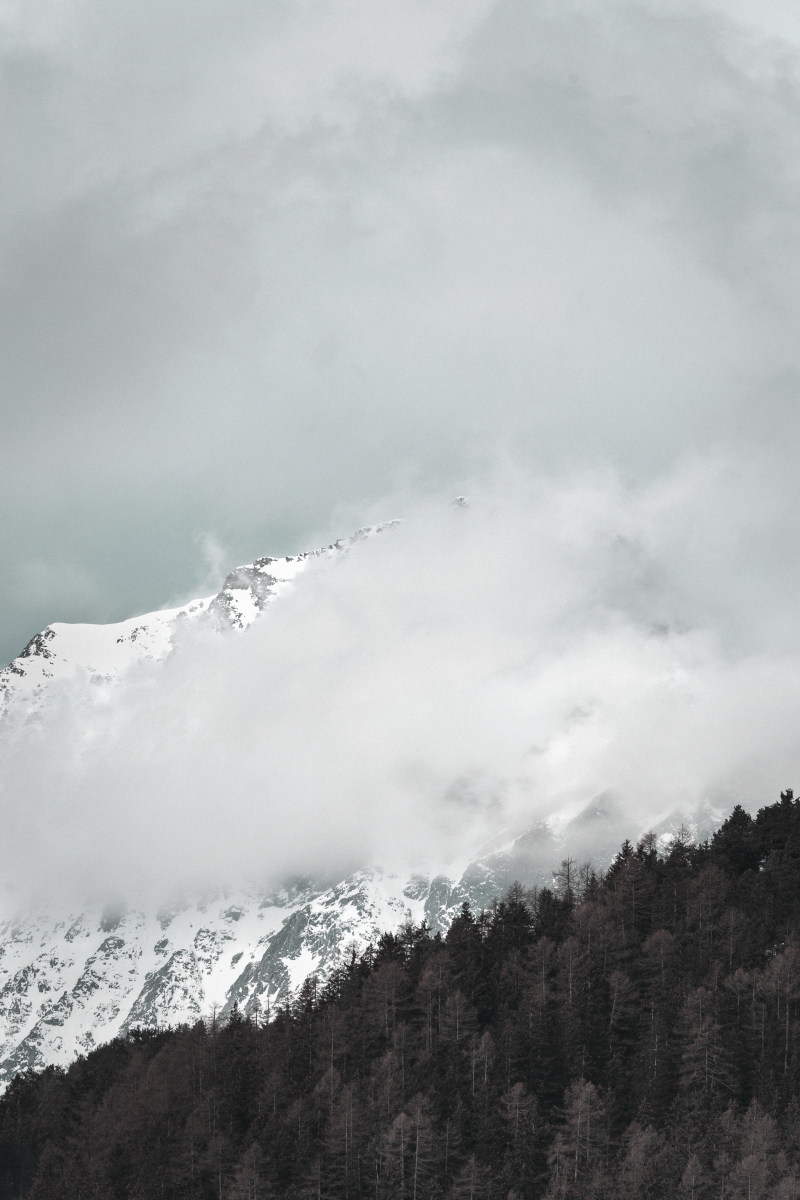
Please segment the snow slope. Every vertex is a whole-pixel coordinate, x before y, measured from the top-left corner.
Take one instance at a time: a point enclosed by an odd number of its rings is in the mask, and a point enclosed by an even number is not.
[[[136,662],[164,660],[171,651],[181,621],[211,621],[220,629],[244,630],[277,597],[291,588],[292,581],[315,562],[346,551],[355,543],[382,532],[397,522],[388,522],[382,525],[364,528],[352,536],[320,549],[282,558],[264,557],[233,569],[216,595],[195,600],[182,607],[158,611],[112,624],[80,624],[54,623],[33,637],[16,658],[0,672],[0,718],[18,709],[30,713],[46,700],[49,687],[55,681],[67,681],[79,674],[98,684],[115,679]]]
[[[474,882],[389,875],[377,869],[359,872],[323,890],[305,881],[267,896],[248,891],[202,898],[191,903],[149,912],[87,912],[54,921],[41,913],[0,925],[0,1089],[18,1072],[50,1063],[66,1064],[79,1054],[136,1026],[156,1027],[194,1021],[218,1013],[223,1020],[235,1002],[244,1013],[264,1013],[297,990],[311,972],[325,978],[353,947],[359,952],[407,920],[427,920],[435,928],[445,928],[465,898],[475,900],[476,882],[486,894],[504,890],[508,880],[486,868]]]

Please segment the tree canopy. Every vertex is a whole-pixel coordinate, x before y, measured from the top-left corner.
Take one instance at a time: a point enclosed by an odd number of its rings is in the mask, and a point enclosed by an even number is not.
[[[494,1198],[799,1197],[800,1191],[800,804],[788,790],[753,817],[738,805],[709,842],[696,846],[684,832],[662,849],[653,835],[623,846],[605,876],[567,859],[554,873],[554,886],[531,892],[517,884],[485,914],[463,906],[444,937],[410,923],[360,954],[352,952],[325,983],[312,977],[265,1023],[235,1013],[224,1028],[213,1022],[166,1031],[133,1031],[70,1066],[17,1077],[0,1101],[0,1200],[255,1200],[259,1198]]]

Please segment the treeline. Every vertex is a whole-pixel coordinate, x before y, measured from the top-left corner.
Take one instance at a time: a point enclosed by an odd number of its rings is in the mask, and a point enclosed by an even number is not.
[[[753,819],[739,806],[710,841],[698,847],[679,834],[662,854],[653,835],[623,847],[603,877],[566,859],[549,889],[528,892],[516,885],[490,912],[475,914],[465,905],[444,938],[409,924],[343,965],[323,987],[313,978],[268,1022],[242,1019],[159,1032],[140,1031],[99,1049],[70,1067],[19,1076],[0,1101],[0,1198],[6,1200],[260,1200],[271,1198],[513,1200],[517,1198],[783,1198],[800,1198],[800,802],[788,791]]]

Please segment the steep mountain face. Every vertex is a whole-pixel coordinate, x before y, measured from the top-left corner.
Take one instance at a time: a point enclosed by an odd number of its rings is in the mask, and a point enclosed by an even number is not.
[[[636,821],[607,794],[599,795],[568,822],[555,817],[487,849],[467,865],[444,865],[432,874],[393,873],[374,866],[335,880],[294,879],[278,890],[246,888],[221,894],[163,899],[159,909],[128,911],[95,909],[69,914],[36,913],[0,921],[0,1091],[17,1072],[51,1063],[66,1064],[77,1055],[136,1026],[159,1026],[189,1022],[216,1012],[223,1021],[235,1002],[244,1013],[264,1015],[314,972],[324,978],[354,947],[357,952],[406,921],[426,921],[433,930],[445,930],[464,901],[480,911],[517,880],[528,886],[552,883],[552,871],[564,855],[605,868],[624,838],[637,836]],[[55,624],[38,634],[0,675],[0,737],[5,723],[35,718],[56,685],[63,695],[75,678],[109,687],[133,663],[167,658],[183,622],[204,622],[221,631],[244,629],[315,560],[346,552],[353,542],[379,533],[383,525],[314,552],[280,559],[264,557],[231,572],[219,593],[177,608],[106,626]],[[703,836],[721,817],[711,809],[694,817],[692,832]],[[675,816],[661,831],[667,837],[682,819]]]
[[[223,1021],[234,1003],[247,1014],[264,1014],[315,972],[324,978],[352,947],[359,952],[385,932],[411,920],[444,929],[465,898],[480,906],[480,898],[503,891],[508,882],[501,864],[488,863],[455,883],[446,878],[396,877],[377,870],[358,872],[324,889],[304,880],[271,895],[247,891],[214,896],[156,911],[115,913],[91,911],[57,922],[38,915],[0,925],[0,1088],[21,1070],[51,1063],[68,1063],[77,1055],[135,1026],[160,1026],[194,1021],[217,1012]]]

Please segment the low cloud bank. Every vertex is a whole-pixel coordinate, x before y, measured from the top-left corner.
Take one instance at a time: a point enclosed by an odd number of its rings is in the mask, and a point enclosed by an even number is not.
[[[18,894],[48,885],[130,897],[161,896],[177,887],[250,878],[275,882],[295,873],[326,875],[375,862],[431,868],[462,860],[499,832],[518,832],[545,815],[574,813],[600,791],[611,791],[644,828],[676,807],[693,808],[704,799],[760,806],[799,776],[800,639],[794,625],[792,562],[769,553],[769,571],[758,558],[780,500],[754,462],[719,461],[687,466],[660,482],[634,491],[606,472],[532,481],[506,464],[496,485],[474,489],[467,509],[433,497],[421,503],[393,496],[405,515],[401,524],[313,567],[246,632],[221,635],[205,628],[185,629],[169,660],[132,669],[119,688],[102,694],[87,681],[63,689],[40,720],[5,731],[1,802],[4,872]]]

